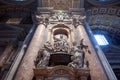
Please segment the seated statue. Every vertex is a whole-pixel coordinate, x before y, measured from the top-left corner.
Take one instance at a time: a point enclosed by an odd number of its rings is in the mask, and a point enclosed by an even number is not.
[[[82,68],[84,63],[84,56],[83,51],[78,48],[78,46],[73,46],[72,51],[71,55],[72,54],[71,58],[72,62],[69,63],[68,66],[74,68]]]
[[[45,46],[41,49],[40,50],[38,54],[37,60],[36,58],[37,63],[36,67],[47,66],[49,64],[50,54],[52,54],[53,50],[53,48],[50,42],[47,42],[43,45]]]

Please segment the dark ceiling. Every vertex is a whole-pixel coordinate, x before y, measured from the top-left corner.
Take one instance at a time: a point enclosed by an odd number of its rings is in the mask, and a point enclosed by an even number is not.
[[[90,3],[96,5],[110,5],[119,4],[120,2],[120,0],[86,0]]]
[[[34,1],[37,1],[35,0],[0,0],[1,1],[4,3],[11,4],[21,4],[19,5],[29,4]]]
[[[90,3],[96,5],[107,5],[105,4],[109,5],[114,4],[119,4],[120,2],[120,0],[86,0]],[[4,3],[13,4],[18,4],[22,5],[31,3],[32,2],[37,0],[0,0],[1,1]]]

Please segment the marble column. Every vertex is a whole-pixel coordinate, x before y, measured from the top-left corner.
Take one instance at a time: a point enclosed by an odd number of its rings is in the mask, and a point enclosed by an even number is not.
[[[34,64],[34,61],[38,53],[38,52],[42,45],[44,34],[45,30],[45,26],[43,24],[39,24],[31,41],[25,55],[18,70],[14,80],[32,80],[33,76],[34,76],[33,71],[34,66],[35,68]]]
[[[83,25],[81,24],[82,25],[78,25],[76,29],[79,35],[79,37],[78,35],[79,39],[84,39],[84,42],[87,46],[88,44],[88,49],[89,49],[91,53],[85,52],[85,57],[89,63],[90,72],[91,80],[107,80],[106,74],[105,74],[103,69],[100,63],[100,61],[99,61],[95,51],[91,43],[87,34]]]

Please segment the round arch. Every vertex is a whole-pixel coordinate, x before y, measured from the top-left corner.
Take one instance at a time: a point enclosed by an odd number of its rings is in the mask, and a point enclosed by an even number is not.
[[[58,29],[54,31],[53,35],[55,35],[62,34],[67,36],[68,38],[68,32],[64,29]]]
[[[74,35],[73,30],[71,26],[66,24],[56,24],[51,26],[50,25],[49,29],[47,41],[50,41],[53,45],[54,43],[54,36],[59,37],[61,36],[59,35],[63,35],[64,37],[64,39],[66,39],[71,47],[73,44],[72,44],[74,41]]]

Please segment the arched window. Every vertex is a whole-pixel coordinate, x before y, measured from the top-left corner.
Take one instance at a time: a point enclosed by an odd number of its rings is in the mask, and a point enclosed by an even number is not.
[[[98,44],[99,45],[103,46],[104,45],[108,45],[109,44],[107,40],[104,35],[100,34],[95,34],[94,36]]]

